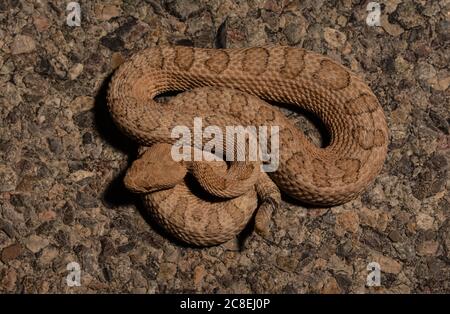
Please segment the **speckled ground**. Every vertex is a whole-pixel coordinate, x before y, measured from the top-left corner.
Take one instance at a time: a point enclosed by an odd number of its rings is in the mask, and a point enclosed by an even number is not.
[[[66,26],[66,1],[23,0],[1,0],[0,8],[0,292],[127,292],[150,293],[174,292],[341,293],[386,292],[450,292],[450,202],[448,169],[450,145],[449,66],[450,60],[449,31],[450,1],[400,0],[381,1],[381,27],[366,25],[368,1],[206,0],[143,0],[80,1],[82,13],[81,27]],[[265,241],[249,231],[241,238],[240,247],[235,243],[204,249],[189,248],[170,241],[151,221],[137,198],[126,191],[121,182],[124,171],[136,155],[136,146],[115,128],[106,110],[105,85],[114,69],[132,53],[146,47],[167,43],[211,47],[241,47],[275,43],[302,47],[326,54],[348,66],[365,78],[377,95],[385,111],[391,134],[388,158],[382,172],[371,187],[359,199],[335,208],[305,208],[287,201],[275,215],[270,241]],[[374,260],[381,265],[381,288],[366,287],[367,265]],[[67,264],[73,260],[81,265],[81,287],[66,286]],[[291,114],[314,139],[318,133],[304,117]]]

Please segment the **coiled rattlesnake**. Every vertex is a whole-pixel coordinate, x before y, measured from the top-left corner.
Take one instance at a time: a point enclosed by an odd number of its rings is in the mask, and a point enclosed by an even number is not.
[[[279,195],[276,186],[292,197],[307,203],[321,205],[336,205],[353,199],[367,187],[381,169],[387,152],[388,132],[382,109],[369,87],[351,71],[325,56],[299,48],[285,47],[261,47],[241,49],[208,49],[177,46],[149,48],[134,55],[117,70],[110,84],[108,96],[109,109],[117,125],[128,135],[145,147],[151,146],[131,167],[125,179],[126,186],[135,191],[143,193],[150,210],[160,223],[178,238],[193,244],[208,245],[224,242],[240,231],[248,222],[256,207],[256,193],[264,203],[256,216],[256,225],[263,232],[272,212],[279,202]],[[257,163],[237,162],[227,170],[223,163],[217,162],[186,163],[173,161],[170,157],[171,131],[176,126],[183,125],[193,128],[193,117],[204,117],[205,124],[223,127],[229,124],[279,126],[279,167],[275,172],[269,173],[272,182],[265,173],[254,175]],[[322,120],[330,135],[330,144],[324,148],[315,147],[278,109],[260,99],[277,101],[312,112]],[[184,184],[186,171],[192,173],[204,189],[219,197],[230,197],[230,200],[201,199]],[[156,103],[153,99],[156,95],[169,90],[184,91],[167,104]]]

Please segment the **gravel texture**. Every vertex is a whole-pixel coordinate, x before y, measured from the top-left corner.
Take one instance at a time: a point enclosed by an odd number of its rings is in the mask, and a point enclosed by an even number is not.
[[[323,1],[251,0],[145,0],[79,1],[82,10],[81,27],[66,26],[66,1],[1,0],[0,9],[0,293],[115,292],[160,293],[168,292],[345,293],[379,292],[384,293],[450,292],[450,250],[449,177],[450,125],[449,87],[450,82],[449,1],[397,0],[381,1],[381,27],[366,25],[368,1],[354,0]],[[248,230],[235,242],[204,249],[187,247],[171,240],[151,221],[136,196],[126,191],[122,183],[124,171],[136,155],[136,146],[115,128],[106,110],[105,93],[108,80],[115,68],[134,52],[146,47],[167,43],[208,47],[245,47],[272,43],[302,47],[325,54],[349,67],[364,77],[378,97],[385,111],[390,130],[389,154],[382,172],[371,187],[359,198],[342,206],[330,208],[306,208],[287,199],[273,218],[274,224],[269,240],[264,240]],[[366,287],[367,265],[373,260],[381,265],[381,287]],[[75,261],[81,265],[81,287],[70,287],[66,285],[67,264]],[[314,140],[318,140],[317,131],[306,115],[288,113]]]

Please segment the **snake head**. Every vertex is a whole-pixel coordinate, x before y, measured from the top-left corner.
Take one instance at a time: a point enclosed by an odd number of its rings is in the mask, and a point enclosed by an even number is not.
[[[182,181],[187,172],[186,167],[180,162],[174,161],[171,155],[171,144],[154,144],[142,153],[137,160],[134,161],[129,169],[128,169],[124,179],[124,183],[127,188],[133,192],[138,193],[148,193],[171,188]]]

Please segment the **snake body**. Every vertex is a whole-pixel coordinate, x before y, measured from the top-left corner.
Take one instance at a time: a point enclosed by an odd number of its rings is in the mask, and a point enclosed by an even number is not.
[[[386,156],[388,140],[388,131],[383,111],[375,95],[363,81],[348,69],[327,57],[304,49],[289,47],[259,47],[240,49],[208,49],[177,46],[149,48],[134,55],[115,72],[109,88],[108,102],[111,115],[121,130],[145,147],[165,143],[172,144],[171,131],[176,126],[182,125],[193,128],[193,117],[202,116],[207,124],[222,127],[235,124],[279,127],[279,168],[274,172],[259,175],[251,182],[247,163],[227,178],[222,166],[196,166],[203,170],[195,174],[199,180],[215,171],[214,180],[204,180],[203,187],[207,190],[212,181],[215,189],[227,189],[227,185],[241,179],[250,185],[240,192],[240,196],[221,201],[213,200],[202,201],[188,189],[183,176],[193,166],[186,165],[172,182],[158,191],[152,188],[141,189],[150,210],[162,225],[177,237],[187,242],[202,245],[218,244],[225,241],[242,229],[252,216],[256,207],[254,199],[256,194],[266,202],[262,214],[256,217],[258,221],[267,220],[270,213],[269,207],[275,207],[279,200],[274,183],[285,193],[306,203],[329,206],[343,203],[356,197],[370,184],[381,169]],[[330,144],[322,149],[314,145],[275,107],[263,100],[280,102],[309,111],[321,119],[330,134]],[[158,167],[157,152],[168,151],[165,147],[150,148],[148,162],[135,161],[126,179],[130,188],[138,190],[149,177],[156,176],[142,166],[151,164],[152,170]],[[167,105],[154,102],[154,97],[166,91],[186,91],[174,97]],[[164,167],[172,167],[169,160]]]

